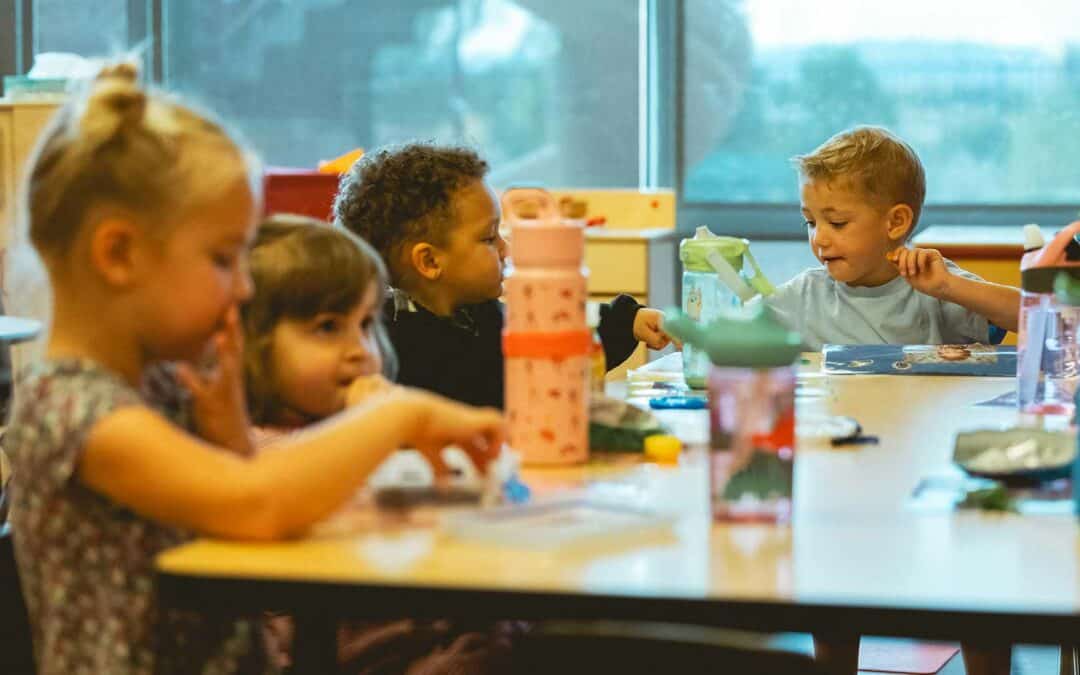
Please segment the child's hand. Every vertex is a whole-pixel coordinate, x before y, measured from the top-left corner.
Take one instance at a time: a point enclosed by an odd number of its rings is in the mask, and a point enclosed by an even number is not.
[[[662,349],[672,342],[673,338],[662,330],[663,313],[657,309],[642,307],[637,312],[634,319],[633,332],[635,339],[646,344],[650,349],[657,350]]]
[[[286,669],[292,664],[291,653],[295,629],[292,618],[287,615],[268,615],[263,622],[263,636],[267,652],[271,662],[281,669]]]
[[[439,474],[449,471],[442,458],[442,450],[447,446],[456,445],[466,452],[473,463],[481,472],[485,472],[489,463],[499,455],[506,435],[505,425],[501,411],[490,408],[477,408],[457,403],[423,391],[397,386],[397,395],[404,397],[406,404],[412,408],[417,420],[408,429],[407,445],[414,447],[425,455]]]
[[[346,406],[350,407],[363,402],[377,395],[392,392],[396,386],[380,374],[370,376],[358,377],[351,383],[346,393]]]
[[[920,248],[900,248],[889,253],[886,257],[897,267],[899,272],[908,282],[911,286],[920,292],[940,299],[945,297],[948,291],[949,283],[953,276],[946,267],[943,256],[936,249]]]
[[[250,422],[247,411],[242,369],[243,339],[239,320],[238,309],[234,306],[226,314],[224,327],[212,338],[213,364],[210,368],[198,368],[188,363],[178,364],[177,376],[181,384],[188,389],[192,397],[192,411],[196,428],[201,437],[209,441],[245,454],[253,453],[253,444],[250,433]]]

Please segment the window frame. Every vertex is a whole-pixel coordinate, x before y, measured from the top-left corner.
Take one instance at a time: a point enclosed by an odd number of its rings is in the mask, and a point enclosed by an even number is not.
[[[32,67],[34,55],[34,0],[0,0],[0,74],[23,75]],[[163,64],[162,19],[163,0],[127,0],[128,48],[141,50],[147,80],[159,86],[162,81]],[[5,95],[0,81],[0,96]]]
[[[0,0],[0,75],[10,74],[21,75],[29,70],[33,57],[32,37],[33,33],[33,0]],[[0,79],[0,96],[4,95],[2,79]]]

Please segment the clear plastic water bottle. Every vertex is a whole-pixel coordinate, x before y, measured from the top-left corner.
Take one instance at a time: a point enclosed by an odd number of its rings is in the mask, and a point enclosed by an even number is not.
[[[682,287],[682,306],[684,314],[694,321],[704,325],[723,315],[725,311],[738,306],[759,294],[769,295],[774,289],[761,272],[749,249],[749,243],[746,239],[715,235],[706,226],[697,227],[694,237],[685,239],[680,244],[680,258],[683,266]],[[691,388],[700,389],[705,387],[710,363],[708,355],[695,346],[686,344],[683,350],[683,368],[686,381]]]
[[[707,354],[711,362],[708,380],[710,418],[710,493],[714,519],[727,521],[786,522],[791,518],[795,451],[795,370],[793,364],[801,348],[801,336],[776,323],[770,314],[759,307],[756,314],[717,318],[703,327],[684,314],[669,313],[665,321],[665,330]]]
[[[1080,245],[1076,238],[1080,233],[1080,221],[1067,226],[1046,245],[1025,254],[1021,264],[1022,289],[1017,348],[1017,402],[1021,412],[1037,414],[1073,414],[1074,398],[1080,377]]]

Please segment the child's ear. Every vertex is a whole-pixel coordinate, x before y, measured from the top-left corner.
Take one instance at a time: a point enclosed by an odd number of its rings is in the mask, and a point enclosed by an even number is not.
[[[425,242],[415,243],[409,250],[408,255],[409,262],[420,276],[427,280],[432,281],[438,280],[443,271],[438,250],[432,244]]]
[[[913,226],[914,214],[910,206],[906,204],[897,204],[890,208],[886,215],[887,231],[888,237],[895,242],[902,242],[906,240]]]
[[[90,245],[90,257],[93,268],[108,284],[116,286],[127,286],[137,277],[137,261],[141,254],[137,249],[145,237],[145,233],[131,220],[120,217],[107,217],[98,222],[91,234]]]

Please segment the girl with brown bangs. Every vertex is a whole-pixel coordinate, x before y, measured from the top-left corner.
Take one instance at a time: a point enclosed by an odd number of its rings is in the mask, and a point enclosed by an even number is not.
[[[261,225],[249,258],[255,293],[241,311],[245,336],[244,363],[249,406],[258,445],[265,447],[295,431],[363,402],[368,402],[397,388],[388,381],[397,365],[381,322],[381,310],[388,281],[382,261],[371,247],[351,233],[302,216],[275,215]],[[419,621],[403,619],[395,621],[352,623],[339,629],[339,664],[341,672],[391,672],[435,674],[454,672],[485,673],[499,671],[507,666],[510,624],[499,624],[500,633],[459,631],[449,621]],[[268,648],[280,666],[288,666],[293,622],[283,615],[267,621]]]
[[[262,224],[251,252],[250,267],[256,294],[241,310],[245,338],[244,365],[250,415],[262,443],[274,436],[322,420],[380,391],[388,391],[391,386],[385,376],[392,376],[396,363],[379,316],[387,277],[382,261],[366,243],[345,231],[302,216],[276,215]]]

